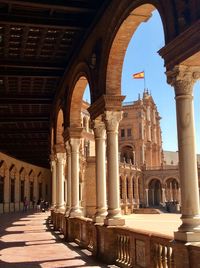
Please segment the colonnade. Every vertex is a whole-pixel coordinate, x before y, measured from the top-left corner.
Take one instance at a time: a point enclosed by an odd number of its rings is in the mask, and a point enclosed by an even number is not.
[[[193,98],[193,85],[200,73],[197,69],[191,67],[181,66],[175,66],[172,70],[167,72],[168,82],[174,86],[176,99],[177,121],[179,156],[179,164],[181,185],[182,215],[182,224],[179,229],[175,234],[176,239],[185,241],[189,240],[191,241],[200,240],[200,216],[199,203],[198,180],[196,162],[196,151],[194,125]],[[121,117],[121,111],[108,110],[98,116],[93,118],[93,127],[95,140],[96,152],[96,211],[95,222],[103,222],[107,225],[123,225],[124,221],[121,216],[119,186],[119,172],[118,149],[118,128]],[[81,132],[79,128],[79,135],[75,134],[77,129],[69,129],[69,135],[65,135],[65,143],[67,150],[67,164],[68,168],[67,175],[67,190],[68,194],[67,201],[67,208],[71,217],[83,215],[79,203],[79,149],[81,136]],[[60,210],[63,206],[63,200],[59,197],[55,197],[57,193],[59,196],[62,192],[61,186],[64,174],[62,171],[62,165],[58,157],[65,158],[57,155],[58,162],[56,166],[57,182],[52,194],[53,198],[57,202],[56,207]],[[162,190],[162,202],[166,201],[166,192],[164,188]],[[147,206],[149,203],[148,189],[145,189]],[[136,186],[133,193],[137,196],[138,187]],[[107,146],[107,152],[105,152],[105,143]],[[106,166],[105,159],[107,159],[107,173]],[[55,186],[55,177],[53,180]]]
[[[125,222],[121,214],[119,191],[119,172],[118,149],[118,131],[119,123],[122,117],[122,111],[107,111],[93,120],[93,126],[95,142],[96,160],[96,207],[95,222],[102,223],[104,222],[107,225],[124,225]],[[65,142],[65,147],[66,153],[63,153],[63,146],[61,152],[57,152],[51,157],[52,177],[53,184],[52,191],[52,203],[55,207],[57,211],[65,211],[66,215],[71,217],[82,216],[82,211],[79,200],[79,173],[80,169],[79,156],[79,149],[81,141],[82,128],[69,128],[64,132]],[[65,177],[66,175],[67,195],[66,207],[64,207],[64,194],[63,190]],[[65,175],[64,168],[67,162],[67,171]],[[106,158],[107,160],[107,172],[106,169]],[[56,146],[56,148],[61,148],[60,146]],[[107,146],[107,152],[106,149],[106,144]]]

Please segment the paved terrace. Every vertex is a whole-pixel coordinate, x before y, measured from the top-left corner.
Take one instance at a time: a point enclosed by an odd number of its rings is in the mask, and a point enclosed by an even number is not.
[[[17,213],[0,215],[0,268],[14,267],[19,268],[32,268],[41,267],[45,268],[64,267],[117,267],[112,265],[107,266],[94,260],[89,251],[80,249],[76,244],[63,242],[62,237],[59,232],[52,232],[52,227],[49,221],[49,213],[35,213],[31,214],[25,213]],[[152,232],[163,233],[169,235],[173,235],[173,232],[177,229],[180,224],[180,215],[176,214],[159,214],[149,215],[136,214],[129,216],[124,216],[126,220],[126,225],[132,228],[134,225],[134,230],[144,230]]]
[[[63,242],[62,237],[58,232],[52,232],[52,227],[48,221],[49,213],[35,213],[34,214],[18,213],[0,215],[0,268],[36,268],[40,267],[45,268],[54,268],[69,267],[73,268],[84,267],[84,268],[91,267],[95,268],[100,267],[117,267],[115,266],[108,266],[94,260],[89,251],[80,249],[76,244],[72,243],[67,244]]]

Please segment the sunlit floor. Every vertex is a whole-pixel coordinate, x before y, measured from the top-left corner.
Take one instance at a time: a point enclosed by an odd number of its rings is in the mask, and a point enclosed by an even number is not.
[[[0,215],[0,268],[15,267],[21,268],[44,267],[42,268],[67,267],[117,267],[115,266],[108,266],[98,263],[92,258],[91,253],[86,250],[81,250],[76,244],[72,243],[68,244],[63,241],[59,232],[52,232],[52,227],[50,224],[48,218],[50,213],[47,212],[43,213],[35,213],[31,214],[27,213],[15,213]],[[126,226],[135,230],[140,230],[172,236],[174,231],[176,231],[181,223],[180,214],[167,214],[135,214],[122,216],[126,219]]]
[[[51,232],[48,220],[49,213],[45,212],[45,213],[24,214],[20,213],[16,213],[0,215],[0,268],[14,267],[21,268],[30,268],[43,267],[41,268],[68,267],[116,267],[114,266],[107,266],[99,263],[93,259],[89,251],[79,249],[77,245],[73,243],[68,244],[64,243],[58,232],[57,233]]]
[[[163,234],[168,235],[173,237],[173,233],[178,230],[178,228],[181,224],[181,219],[180,221],[181,214],[165,213],[161,214],[134,214],[122,216],[125,218],[126,226],[133,228],[135,230],[142,230],[154,233]]]

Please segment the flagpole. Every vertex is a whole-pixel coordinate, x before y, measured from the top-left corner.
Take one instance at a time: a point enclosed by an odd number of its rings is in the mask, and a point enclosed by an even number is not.
[[[145,91],[146,87],[146,83],[145,72],[145,68],[144,71],[144,93]]]

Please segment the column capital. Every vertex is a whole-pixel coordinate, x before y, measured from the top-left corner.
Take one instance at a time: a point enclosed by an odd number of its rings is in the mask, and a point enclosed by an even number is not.
[[[192,95],[193,91],[193,86],[195,82],[199,79],[200,79],[200,68],[195,66],[176,65],[173,69],[166,72],[167,78],[167,82],[172,86],[173,86],[175,90],[176,96],[183,95]]]
[[[96,139],[103,138],[101,139],[105,139],[105,123],[103,121],[103,115],[100,116],[96,118],[96,119],[92,121],[92,125],[94,133]]]
[[[79,138],[70,138],[71,153],[78,153],[79,152],[80,142],[81,139]]]
[[[122,111],[105,111],[104,115],[104,119],[107,131],[112,132],[117,132],[118,134],[118,128],[120,120],[121,122],[122,116]]]
[[[64,164],[66,160],[66,154],[64,153],[57,153],[56,156],[56,161],[60,163]]]

